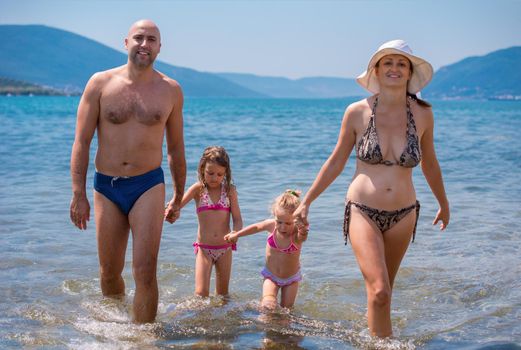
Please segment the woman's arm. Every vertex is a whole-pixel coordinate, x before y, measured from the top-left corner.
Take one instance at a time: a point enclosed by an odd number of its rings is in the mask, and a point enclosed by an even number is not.
[[[333,151],[320,170],[312,185],[306,194],[301,204],[294,213],[298,221],[306,227],[308,224],[307,215],[311,204],[340,174],[346,165],[348,158],[354,146],[356,138],[355,128],[353,127],[354,119],[362,113],[361,108],[356,104],[352,104],[345,111],[336,145]]]
[[[423,112],[425,113],[427,124],[426,128],[421,138],[421,147],[422,155],[421,168],[427,182],[439,204],[439,209],[433,222],[433,225],[437,224],[441,219],[440,229],[443,230],[449,225],[450,215],[449,203],[446,194],[442,177],[442,173],[436,156],[433,136],[434,120],[431,108]]]

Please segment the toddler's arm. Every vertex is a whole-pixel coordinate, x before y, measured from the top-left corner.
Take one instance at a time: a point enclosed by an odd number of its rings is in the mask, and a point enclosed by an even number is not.
[[[296,225],[297,229],[297,241],[300,242],[304,242],[307,240],[309,229],[309,225],[305,225],[301,222],[297,221]]]
[[[258,223],[252,224],[243,229],[236,232],[232,232],[226,235],[225,235],[224,239],[231,243],[236,243],[239,237],[245,236],[257,233],[263,231],[268,231],[273,228],[275,223],[273,219],[269,219]]]

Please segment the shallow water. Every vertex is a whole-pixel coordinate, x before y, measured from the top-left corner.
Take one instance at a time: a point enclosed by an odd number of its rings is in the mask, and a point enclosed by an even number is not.
[[[396,339],[380,342],[369,337],[366,329],[364,285],[350,247],[343,244],[341,231],[344,195],[353,169],[352,158],[343,173],[313,205],[311,213],[312,231],[302,253],[303,278],[295,308],[268,314],[259,308],[265,235],[255,235],[242,240],[234,257],[230,298],[199,299],[193,296],[194,257],[192,247],[197,225],[192,203],[176,224],[164,226],[158,271],[160,302],[157,323],[138,326],[129,322],[134,289],[128,251],[124,275],[128,294],[121,302],[101,297],[93,219],[87,231],[77,231],[67,219],[70,196],[69,162],[78,98],[54,97],[0,97],[0,238],[0,348],[151,349],[264,349],[521,349],[521,187],[518,182],[521,172],[521,103],[487,101],[483,102],[434,101],[436,146],[452,208],[451,224],[445,233],[430,225],[438,207],[419,169],[414,172],[417,194],[422,206],[417,235],[402,264],[393,295],[393,323]],[[229,151],[245,225],[267,217],[271,199],[287,188],[307,189],[335,144],[343,110],[353,100],[257,100],[187,99],[185,105],[185,132],[189,185],[195,180],[195,169],[202,150],[209,144],[221,144]],[[88,192],[92,200],[92,164],[88,176]]]

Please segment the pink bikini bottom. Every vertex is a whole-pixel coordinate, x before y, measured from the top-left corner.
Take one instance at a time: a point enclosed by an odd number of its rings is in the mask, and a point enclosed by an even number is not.
[[[204,254],[211,259],[214,265],[222,255],[223,256],[230,248],[234,251],[238,250],[235,243],[231,244],[219,245],[213,245],[201,244],[197,242],[193,242],[194,249],[194,253],[197,254],[200,247]]]

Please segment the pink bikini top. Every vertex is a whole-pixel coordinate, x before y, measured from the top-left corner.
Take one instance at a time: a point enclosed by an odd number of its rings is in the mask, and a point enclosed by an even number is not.
[[[284,248],[279,248],[276,242],[275,237],[275,228],[272,233],[268,236],[267,241],[268,245],[272,248],[281,252],[289,254],[299,251],[299,250],[298,246],[294,243],[293,238],[291,238],[291,241],[288,247]]]
[[[199,213],[204,211],[213,210],[231,211],[229,198],[226,192],[224,182],[221,185],[221,193],[220,198],[218,202],[214,204],[211,199],[208,192],[206,185],[203,189],[199,203],[199,207],[197,207],[196,212]]]

